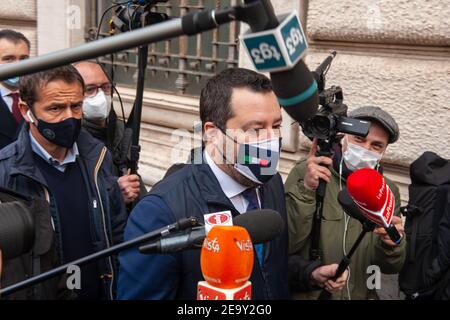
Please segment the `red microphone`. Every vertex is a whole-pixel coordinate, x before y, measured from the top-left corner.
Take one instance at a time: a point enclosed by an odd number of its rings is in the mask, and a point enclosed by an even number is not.
[[[353,172],[347,179],[347,188],[350,195],[364,216],[379,226],[384,227],[392,241],[398,244],[400,243],[401,237],[396,228],[391,224],[395,207],[395,198],[393,192],[391,191],[384,178],[380,173],[373,169],[369,168],[364,168]]]
[[[253,248],[250,236],[246,229],[238,226],[214,226],[205,238],[202,249],[201,256],[201,267],[202,273],[206,281],[202,281],[198,283],[197,294],[197,300],[251,300],[251,284],[248,280],[252,273],[254,257]]]

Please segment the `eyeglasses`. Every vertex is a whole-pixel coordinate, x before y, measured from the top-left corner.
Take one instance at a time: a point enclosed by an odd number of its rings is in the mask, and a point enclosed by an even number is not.
[[[102,91],[103,91],[105,95],[111,95],[112,91],[112,84],[110,83],[105,83],[98,86],[94,85],[90,85],[86,86],[85,91],[85,96],[88,97],[92,97],[96,95],[97,95],[99,87]]]

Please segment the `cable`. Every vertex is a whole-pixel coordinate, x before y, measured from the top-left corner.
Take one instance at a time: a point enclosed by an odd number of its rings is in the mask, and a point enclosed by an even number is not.
[[[110,11],[112,9],[121,5],[130,4],[133,2],[131,0],[127,0],[122,2],[112,1],[113,5],[104,10],[98,25],[97,28],[96,40],[98,40],[102,24],[103,24],[103,20],[106,15],[106,13]],[[122,119],[125,124],[125,115],[123,103],[121,96],[114,82],[114,72],[113,67],[114,69],[113,61],[114,63],[114,57],[112,53],[111,58],[111,77],[110,81],[115,92],[117,93],[120,104],[121,105]],[[96,60],[99,65],[101,65],[101,64],[98,58]],[[106,70],[104,70],[104,71],[107,76]],[[128,9],[129,11],[129,6]]]
[[[132,31],[132,17],[130,13],[130,3],[128,3],[127,8],[128,19],[128,23],[129,31]],[[134,17],[134,12],[133,15]]]
[[[342,211],[344,218],[344,224],[343,245],[343,252],[345,257],[347,255],[346,248],[346,239],[348,227],[348,224],[350,220],[350,216],[347,216],[345,212],[343,211]],[[343,159],[343,155],[342,155],[339,168],[339,183],[340,191],[342,191],[342,171]],[[350,264],[348,267],[349,274],[346,283],[346,287],[349,301],[350,300],[351,300],[349,285],[351,275]]]
[[[113,85],[114,91],[117,93],[118,97],[121,107],[122,116],[122,120],[124,123],[125,125],[125,115],[123,103],[121,97],[121,96],[114,83]]]

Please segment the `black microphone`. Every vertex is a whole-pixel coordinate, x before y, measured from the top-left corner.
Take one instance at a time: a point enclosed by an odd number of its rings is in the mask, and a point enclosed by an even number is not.
[[[343,274],[350,264],[351,258],[358,247],[362,241],[366,233],[373,231],[376,225],[364,216],[360,211],[348,193],[347,189],[342,189],[338,194],[338,201],[341,206],[346,213],[351,217],[361,222],[363,229],[355,242],[351,248],[347,255],[342,258],[337,268],[335,276],[332,277],[331,280],[335,281]],[[325,289],[322,290],[317,300],[329,300],[331,297],[331,293]]]
[[[391,224],[387,227],[385,227],[383,226],[386,232],[390,238],[394,243],[399,244],[401,241],[402,237],[396,228],[393,224]]]
[[[359,209],[349,194],[347,189],[345,188],[338,193],[338,201],[341,206],[346,213],[351,217],[359,221],[363,225],[364,229],[368,231],[372,231],[377,225],[371,221],[364,216]]]
[[[295,120],[301,124],[316,115],[319,103],[317,84],[312,74],[304,62],[300,59],[292,68],[287,70],[270,72],[270,76],[274,91],[280,104],[289,115]],[[250,25],[252,33],[273,29],[280,25],[270,1],[266,0],[243,0],[246,4],[255,6],[254,15],[242,19]]]
[[[267,209],[255,210],[249,211],[233,218],[233,225],[245,228],[248,232],[253,243],[256,244],[267,242],[272,240],[281,234],[283,230],[283,221],[279,213],[273,210]],[[201,249],[205,235],[206,237],[205,226],[197,227],[166,237],[164,237],[150,244],[139,247],[139,251],[144,254],[157,253],[173,253],[185,250],[194,249]]]

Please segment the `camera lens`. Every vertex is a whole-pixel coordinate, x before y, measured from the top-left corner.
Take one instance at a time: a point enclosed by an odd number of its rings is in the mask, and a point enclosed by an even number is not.
[[[4,260],[11,259],[19,256],[30,251],[32,248],[34,241],[34,225],[32,215],[28,207],[23,203],[15,200],[14,202],[0,203],[0,249],[2,252],[2,256]]]

